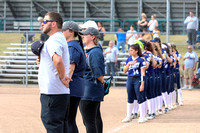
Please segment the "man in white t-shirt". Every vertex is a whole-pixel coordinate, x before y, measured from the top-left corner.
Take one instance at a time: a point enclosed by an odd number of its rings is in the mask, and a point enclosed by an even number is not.
[[[40,53],[40,62],[38,78],[40,91],[41,95],[40,99],[41,103],[41,118],[44,125],[48,133],[57,133],[66,132],[65,121],[67,117],[69,105],[70,92],[69,87],[69,82],[70,78],[68,78],[69,70],[69,63],[70,65],[69,57],[68,46],[65,38],[61,31],[62,27],[63,21],[59,13],[54,12],[50,12],[45,15],[42,25],[42,32],[50,36],[48,40],[45,42],[43,47]]]
[[[106,54],[106,67],[107,73],[110,77],[110,71],[112,72],[112,76],[115,76],[115,68],[114,66],[116,62],[117,64],[117,60],[119,52],[117,48],[115,47],[113,42],[111,41],[109,41],[109,47],[107,48],[106,49],[104,53],[105,56]]]
[[[132,45],[133,45],[135,41],[136,39],[137,41],[138,36],[136,31],[134,29],[134,25],[130,25],[130,30],[127,31],[126,35],[126,39],[128,39],[128,50],[131,44]]]

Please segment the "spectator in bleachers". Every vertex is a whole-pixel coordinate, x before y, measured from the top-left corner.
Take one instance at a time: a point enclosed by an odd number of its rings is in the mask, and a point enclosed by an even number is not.
[[[187,24],[187,31],[188,41],[189,45],[195,45],[196,43],[196,34],[198,30],[198,25],[199,21],[198,23],[198,18],[194,16],[194,14],[191,10],[190,12],[190,16],[189,16],[185,19],[184,24]]]
[[[117,32],[115,34],[115,36],[114,36],[117,43],[117,48],[119,51],[119,47],[122,46],[122,51],[124,55],[125,53],[125,49],[126,39],[126,35],[122,29],[120,27]]]
[[[137,38],[138,38],[137,33],[134,29],[134,25],[132,23],[130,26],[130,30],[127,31],[126,35],[126,39],[128,39],[128,50],[131,44],[132,46]]]
[[[101,33],[103,32],[107,32],[106,31],[102,23],[103,22],[98,22],[97,25],[98,25],[98,29],[100,33],[99,44],[102,46],[103,45],[105,33]]]
[[[150,29],[147,29],[151,32],[155,29],[156,25],[158,28],[158,21],[156,19],[156,14],[153,14],[151,17],[151,19],[148,24],[148,28]]]
[[[112,76],[115,76],[115,66],[114,68],[115,64],[116,63],[117,63],[118,54],[119,54],[118,50],[114,45],[113,41],[109,41],[109,47],[107,48],[106,49],[104,53],[105,56],[106,54],[106,67],[107,73],[110,77],[110,71],[112,72]]]
[[[139,32],[143,32],[143,29],[147,29],[147,25],[148,23],[146,19],[146,15],[147,14],[143,13],[141,15],[141,20],[138,20],[139,30]]]
[[[156,38],[160,38],[160,32],[158,27],[156,26],[152,33],[153,37],[153,39]]]

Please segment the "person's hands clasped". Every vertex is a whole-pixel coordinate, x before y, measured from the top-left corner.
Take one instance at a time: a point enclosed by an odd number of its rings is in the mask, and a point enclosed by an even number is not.
[[[63,84],[68,88],[69,88],[69,82],[73,80],[70,78],[71,77],[65,76],[62,80]]]

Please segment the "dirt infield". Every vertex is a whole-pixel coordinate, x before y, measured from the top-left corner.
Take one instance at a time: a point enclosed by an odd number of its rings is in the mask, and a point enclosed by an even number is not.
[[[136,119],[129,123],[122,123],[121,120],[125,117],[126,109],[126,97],[127,97],[125,89],[116,89],[112,88],[110,95],[106,96],[104,101],[101,105],[102,115],[104,126],[104,133],[200,133],[200,90],[191,90],[193,91],[183,90],[184,106],[178,106],[176,110],[173,110],[166,114],[161,115],[154,119],[142,124],[138,124]],[[18,87],[8,86],[0,86],[0,133],[44,133],[46,132],[44,128],[40,119],[40,112],[39,89],[36,87],[28,87],[28,88],[17,86]],[[78,111],[77,122],[78,127],[80,133],[85,133],[85,128],[82,122],[82,119]]]

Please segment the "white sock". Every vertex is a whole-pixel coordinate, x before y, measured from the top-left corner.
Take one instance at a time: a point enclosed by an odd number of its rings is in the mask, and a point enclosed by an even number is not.
[[[156,111],[158,111],[159,107],[158,109],[159,105],[159,96],[157,96],[156,99]]]
[[[152,114],[152,106],[151,99],[148,99],[147,102],[148,106],[149,114]]]
[[[134,104],[132,103],[127,103],[127,117],[131,117],[131,115],[133,108]]]
[[[160,97],[160,109],[162,109],[163,103],[163,99],[161,95]]]
[[[134,106],[134,113],[138,113],[139,103],[138,105],[138,100],[133,100],[135,101]]]
[[[173,105],[176,105],[176,91],[174,89],[173,94],[174,96]]]
[[[156,104],[155,99],[154,97],[152,100],[152,113],[155,113],[156,108],[155,110],[155,102]]]
[[[167,92],[163,93],[162,94],[165,106],[165,108],[168,108],[168,96]]]
[[[159,96],[159,108],[157,108],[162,110],[163,101],[162,96],[163,95]]]
[[[182,102],[182,89],[178,89],[178,98],[179,102]]]
[[[145,116],[145,102],[144,102],[140,104],[139,105],[140,118],[146,117]]]

